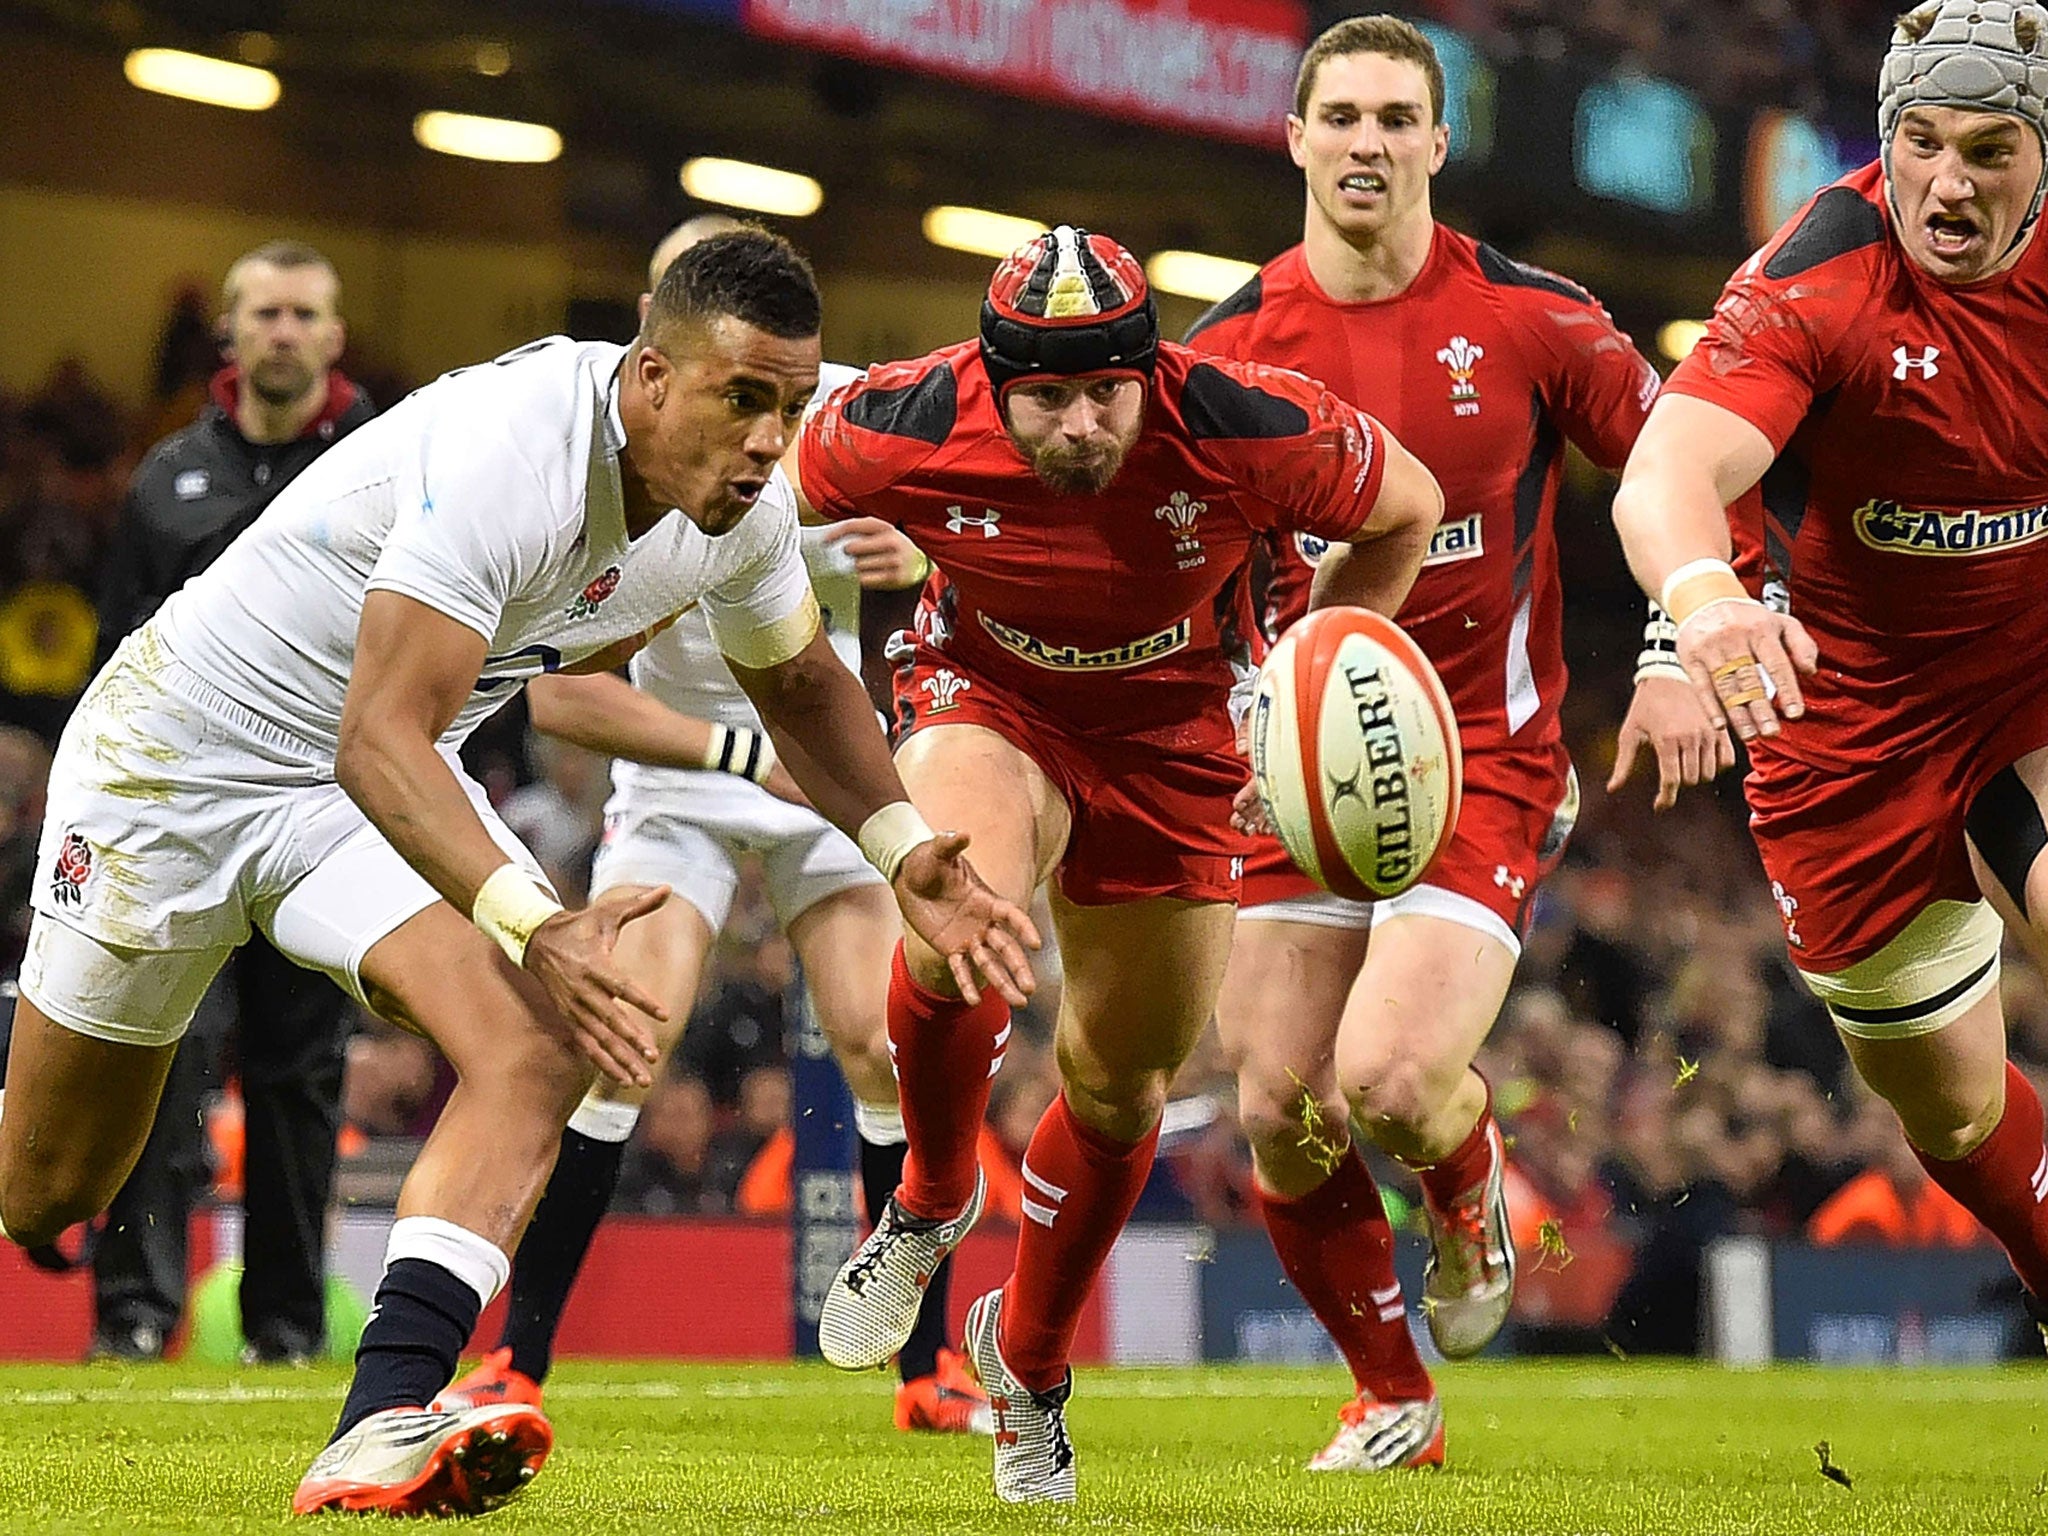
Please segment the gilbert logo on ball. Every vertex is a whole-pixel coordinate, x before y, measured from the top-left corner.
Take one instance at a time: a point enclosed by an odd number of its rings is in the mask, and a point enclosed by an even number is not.
[[[1393,896],[1419,882],[1456,826],[1462,790],[1462,760],[1456,721],[1441,682],[1422,651],[1390,620],[1361,608],[1316,610],[1283,634],[1260,670],[1253,709],[1250,756],[1258,792],[1288,853],[1306,874],[1337,895],[1360,901]]]

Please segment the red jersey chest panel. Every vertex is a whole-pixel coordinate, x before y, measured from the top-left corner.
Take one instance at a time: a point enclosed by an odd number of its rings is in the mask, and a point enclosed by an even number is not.
[[[1303,526],[1329,538],[1348,535],[1366,522],[1384,467],[1375,427],[1361,415],[1298,377],[1201,360],[1167,343],[1147,395],[1145,427],[1113,483],[1098,495],[1061,495],[1041,483],[1004,429],[971,342],[910,364],[871,371],[866,385],[836,400],[806,428],[800,463],[806,493],[825,516],[879,516],[907,532],[941,569],[919,620],[923,640],[975,672],[996,678],[1070,727],[1191,744],[1181,725],[1198,716],[1204,750],[1229,729],[1224,699],[1251,657],[1250,637],[1239,626],[1244,571],[1255,539],[1270,526]]]
[[[1213,311],[1190,334],[1195,346],[1300,369],[1381,420],[1435,475],[1445,494],[1445,512],[1416,585],[1399,617],[1445,678],[1470,747],[1496,743],[1550,720],[1564,687],[1554,515],[1567,435],[1603,465],[1620,464],[1656,391],[1656,375],[1591,297],[1575,286],[1439,226],[1425,269],[1403,294],[1378,302],[1339,303],[1317,286],[1299,246],[1272,261],[1245,290]],[[1300,537],[1275,541],[1264,619],[1274,636],[1305,613],[1318,543]]]
[[[1755,424],[1781,451],[1759,486],[1768,563],[1847,681],[1875,684],[2039,610],[2048,574],[2048,249],[2036,242],[2007,275],[1967,287],[1945,286],[1914,267],[1895,242],[1883,203],[1881,171],[1874,165],[1825,190],[1730,281],[1703,346],[1675,374],[1670,387],[1720,404]]]

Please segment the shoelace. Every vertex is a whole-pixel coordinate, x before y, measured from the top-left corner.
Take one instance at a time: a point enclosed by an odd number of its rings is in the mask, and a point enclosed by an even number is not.
[[[1053,1467],[1055,1472],[1065,1471],[1073,1462],[1074,1455],[1064,1422],[1063,1405],[1046,1394],[1033,1393],[1032,1397],[1047,1414],[1052,1444]]]
[[[892,1197],[864,1252],[847,1270],[846,1285],[858,1294],[867,1281],[892,1252],[895,1245],[913,1232],[932,1230],[942,1224],[937,1222],[921,1222],[904,1214]]]
[[[1468,1284],[1483,1282],[1494,1267],[1486,1230],[1486,1203],[1483,1194],[1458,1202],[1447,1214],[1447,1225],[1456,1240],[1458,1249],[1453,1266],[1455,1275]]]

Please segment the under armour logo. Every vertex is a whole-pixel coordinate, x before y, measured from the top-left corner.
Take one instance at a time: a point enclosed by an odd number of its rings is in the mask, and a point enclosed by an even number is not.
[[[991,539],[1000,535],[998,524],[1001,513],[996,509],[985,509],[982,515],[969,514],[960,506],[954,505],[947,508],[947,529],[954,533],[962,533],[971,528],[978,529],[984,538]]]
[[[1526,882],[1524,877],[1512,873],[1505,864],[1497,866],[1493,876],[1493,882],[1498,887],[1506,890],[1518,901],[1522,898]]]
[[[1914,358],[1906,346],[1902,344],[1897,346],[1892,354],[1895,365],[1892,376],[1895,381],[1903,381],[1911,371],[1918,370],[1922,378],[1931,379],[1939,374],[1936,360],[1940,354],[1940,348],[1930,345],[1921,349],[1921,355]]]

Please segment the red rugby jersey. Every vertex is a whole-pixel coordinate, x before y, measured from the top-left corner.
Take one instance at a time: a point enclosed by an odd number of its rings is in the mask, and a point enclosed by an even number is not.
[[[1739,550],[1752,555],[1760,520],[1767,566],[1820,647],[1821,673],[1803,685],[1810,713],[1773,743],[1787,755],[1831,768],[1914,750],[1916,732],[1939,730],[1957,709],[2039,671],[2048,622],[2048,243],[2038,237],[2009,272],[1966,286],[1945,285],[1915,266],[1894,238],[1876,162],[1823,189],[1729,280],[1704,340],[1665,387],[1724,407],[1757,426],[1779,452],[1760,484],[1762,518],[1730,517]]]
[[[939,567],[919,610],[919,638],[974,675],[995,681],[1076,733],[1115,737],[1174,751],[1228,750],[1234,740],[1226,696],[1251,658],[1251,636],[1242,633],[1245,571],[1254,540],[1268,528],[1295,530],[1326,540],[1346,539],[1367,523],[1385,471],[1380,429],[1370,418],[1297,373],[1210,358],[1163,341],[1146,397],[1144,429],[1114,482],[1099,495],[1057,495],[1038,480],[1004,429],[976,344],[970,340],[911,361],[879,364],[813,414],[802,431],[799,465],[805,495],[825,517],[877,516],[907,532]]]
[[[1281,254],[1192,327],[1187,340],[1198,349],[1297,368],[1371,413],[1433,472],[1445,492],[1445,513],[1423,571],[1398,619],[1434,663],[1453,702],[1467,753],[1508,745],[1540,747],[1558,740],[1557,710],[1566,685],[1554,516],[1567,439],[1605,468],[1620,468],[1658,390],[1656,374],[1592,296],[1564,279],[1519,263],[1457,232],[1437,225],[1429,258],[1410,288],[1390,299],[1345,304],[1317,286],[1299,245]],[[1305,613],[1317,544],[1300,538],[1271,540],[1272,572],[1263,622],[1273,638]]]

